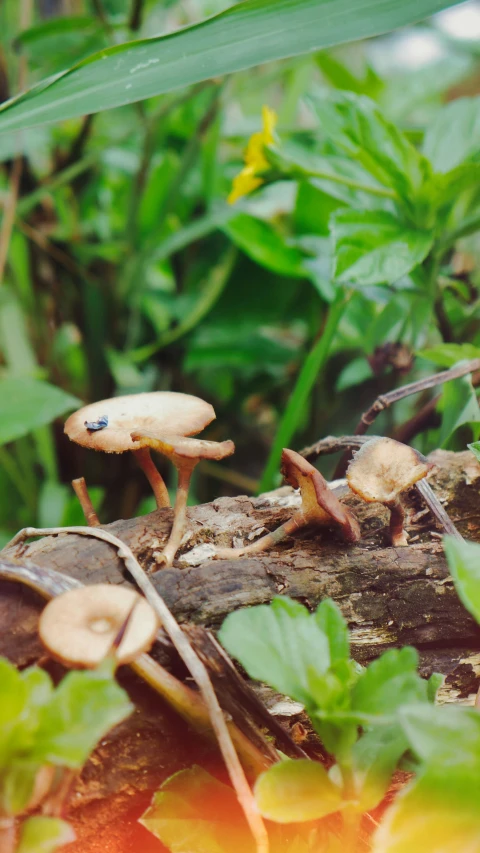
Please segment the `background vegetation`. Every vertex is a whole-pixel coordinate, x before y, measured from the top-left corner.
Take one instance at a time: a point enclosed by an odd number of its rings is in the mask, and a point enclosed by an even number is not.
[[[182,87],[173,56],[167,69],[154,68],[157,92],[170,72],[176,80],[163,94],[101,111],[131,94],[120,52],[108,55],[103,78],[100,58],[0,112],[0,197],[4,204],[0,239],[0,540],[25,524],[53,525],[82,522],[67,481],[84,473],[103,521],[153,508],[143,477],[127,457],[105,458],[69,444],[62,432],[62,417],[76,402],[163,388],[197,394],[213,402],[218,416],[207,435],[236,441],[237,454],[221,466],[200,465],[194,487],[194,500],[208,500],[220,494],[251,493],[275,485],[279,447],[299,447],[329,433],[351,433],[361,413],[378,394],[479,353],[478,259],[480,123],[478,33],[480,10],[471,2],[396,33],[240,70],[261,61],[247,56],[237,72],[202,80],[202,58],[191,51],[189,88]],[[223,0],[41,0],[5,0],[1,7],[0,99],[5,99],[107,48],[173,31],[233,6]],[[405,400],[380,418],[376,430],[411,440],[425,452],[439,445],[457,448],[478,437],[479,408],[470,378],[448,384],[436,405],[427,397]],[[264,104],[278,112],[277,137],[261,189],[231,205],[226,200],[251,133],[259,130]],[[343,16],[334,42],[382,31]],[[267,37],[260,1],[257,31],[264,59],[274,59],[278,39]],[[427,12],[448,4],[426,2]],[[100,112],[83,117],[89,104]],[[400,18],[383,29],[406,23]]]

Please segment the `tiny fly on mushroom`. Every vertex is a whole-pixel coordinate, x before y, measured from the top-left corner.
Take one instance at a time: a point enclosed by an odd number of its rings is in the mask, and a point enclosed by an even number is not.
[[[108,426],[108,415],[101,415],[97,420],[93,422],[85,421],[84,424],[86,429],[90,431],[98,431],[103,429]]]

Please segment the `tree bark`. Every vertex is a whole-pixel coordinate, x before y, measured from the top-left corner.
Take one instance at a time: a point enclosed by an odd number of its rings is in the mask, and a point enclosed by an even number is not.
[[[253,559],[215,560],[208,556],[214,548],[244,545],[288,520],[298,500],[290,488],[284,488],[258,498],[224,498],[188,510],[189,536],[172,568],[154,572],[171,527],[172,509],[161,509],[142,518],[118,521],[106,527],[130,546],[143,566],[152,573],[158,591],[179,620],[216,629],[228,613],[244,606],[268,602],[276,595],[286,594],[313,608],[328,595],[338,603],[350,626],[353,656],[365,663],[387,648],[411,643],[420,651],[422,674],[429,675],[434,669],[447,675],[440,697],[445,701],[473,702],[480,674],[480,629],[458,601],[443,553],[439,533],[415,490],[405,500],[409,546],[401,548],[388,547],[388,511],[376,504],[366,504],[349,494],[341,498],[359,515],[363,540],[355,547],[344,545],[333,531],[308,531]],[[86,766],[72,802],[79,842],[70,849],[84,853],[102,849],[125,853],[130,850],[162,850],[136,823],[136,818],[146,806],[152,791],[172,772],[196,762],[218,770],[221,762],[211,744],[195,735],[152,691],[128,670],[121,675],[138,708],[133,716],[110,734]],[[115,551],[103,542],[70,535],[46,538],[2,553],[1,557],[25,561],[68,574],[86,584],[101,582],[131,583]],[[435,452],[430,459],[437,465],[428,479],[465,539],[480,540],[480,466],[470,453]],[[0,652],[22,667],[39,659],[42,654],[36,634],[36,622],[43,602],[32,590],[15,583],[0,581]],[[280,718],[288,728],[299,718],[278,704],[279,697],[264,688],[257,688],[268,705],[281,711]],[[156,651],[175,668],[176,664],[167,647]],[[121,833],[114,830],[119,819],[123,820]]]

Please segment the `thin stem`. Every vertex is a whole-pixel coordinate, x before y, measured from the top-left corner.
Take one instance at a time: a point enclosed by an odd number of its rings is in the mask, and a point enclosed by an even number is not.
[[[316,170],[311,172],[305,170],[305,175],[333,182],[355,190],[361,191],[376,196],[396,200],[397,196],[393,190],[389,190],[385,188],[368,185],[362,183],[342,176]]]
[[[282,418],[259,487],[259,493],[273,489],[275,474],[278,470],[283,447],[288,447],[303,414],[306,402],[318,377],[320,371],[328,357],[332,343],[340,321],[350,297],[342,293],[330,307],[324,327],[313,347],[303,364]]]
[[[416,483],[416,488],[431,511],[443,528],[446,533],[455,537],[463,541],[463,537],[457,529],[425,478]]]
[[[36,513],[36,501],[34,493],[30,489],[25,479],[17,462],[11,453],[4,447],[0,447],[0,464],[3,468],[32,513]]]
[[[249,556],[263,552],[275,546],[289,536],[293,535],[306,524],[306,522],[303,512],[299,511],[282,525],[250,545],[242,548],[226,548],[216,549],[215,556],[218,559],[236,559],[243,556]]]
[[[132,5],[130,13],[129,22],[129,28],[134,32],[140,29],[142,21],[143,4],[143,0],[132,0]]]
[[[22,155],[18,155],[14,160],[10,176],[10,184],[7,198],[4,204],[4,210],[0,234],[0,284],[3,283],[5,269],[16,212],[18,195],[21,175],[23,167],[23,160]]]
[[[256,803],[231,739],[229,731],[207,670],[166,604],[136,559],[132,551],[124,542],[103,529],[84,527],[58,527],[45,529],[27,528],[20,530],[7,546],[9,548],[34,536],[69,534],[83,535],[101,539],[116,548],[119,556],[158,615],[163,626],[180,656],[196,682],[207,706],[214,731],[232,783],[256,843],[257,853],[268,853],[269,849],[268,835],[262,819],[258,812]]]
[[[78,161],[59,172],[55,174],[41,186],[28,195],[23,197],[17,206],[17,212],[19,216],[25,216],[46,196],[58,188],[70,182],[83,172],[90,168],[99,157],[99,154],[95,154],[87,155]]]
[[[393,547],[403,547],[408,545],[407,535],[404,529],[405,511],[399,499],[388,506],[390,513],[390,523],[389,527],[391,539],[391,543]]]
[[[86,483],[85,478],[82,477],[72,480],[72,486],[79,501],[88,525],[96,527],[100,526],[100,522],[92,503]]]
[[[154,463],[151,457],[150,448],[142,448],[137,450],[132,451],[139,465],[145,474],[152,488],[158,508],[170,507],[170,499],[168,491],[164,481]]]
[[[167,543],[162,553],[161,557],[166,567],[170,567],[181,542],[186,526],[186,509],[191,476],[197,460],[188,463],[188,467],[178,467],[178,484],[174,509],[174,519],[170,535]]]
[[[445,237],[438,245],[439,252],[442,254],[454,246],[455,243],[460,239],[476,232],[480,230],[480,214],[476,214],[463,222],[460,226]]]

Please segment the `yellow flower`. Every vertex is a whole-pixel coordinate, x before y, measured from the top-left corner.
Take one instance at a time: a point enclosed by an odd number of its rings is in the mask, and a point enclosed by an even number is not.
[[[228,197],[228,203],[233,204],[238,198],[251,192],[263,183],[263,178],[258,175],[270,167],[264,153],[264,147],[274,143],[274,130],[277,120],[276,113],[265,105],[262,109],[262,130],[253,134],[248,142],[244,157],[245,165],[239,174],[234,178],[231,192]]]

